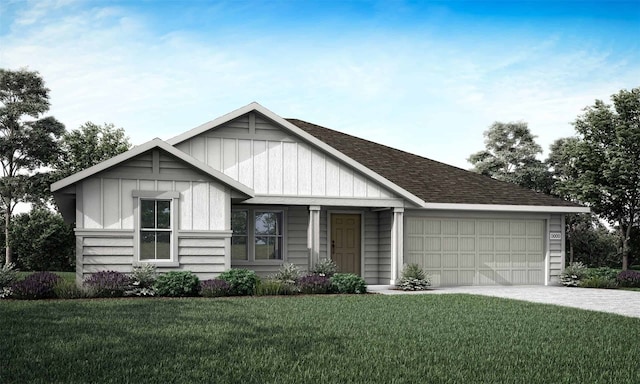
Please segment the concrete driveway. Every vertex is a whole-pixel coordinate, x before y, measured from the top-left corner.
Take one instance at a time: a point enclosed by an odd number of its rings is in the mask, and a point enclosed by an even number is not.
[[[640,318],[640,291],[633,291],[602,289],[574,288],[553,286],[475,286],[435,288],[427,291],[419,292],[409,292],[393,290],[393,286],[376,285],[367,287],[370,292],[390,295],[399,294],[444,294],[459,293],[490,296],[571,307],[589,310],[613,313],[625,316]]]

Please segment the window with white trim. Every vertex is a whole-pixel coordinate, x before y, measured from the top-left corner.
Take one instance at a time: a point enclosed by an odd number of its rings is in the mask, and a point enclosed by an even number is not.
[[[232,211],[232,249],[231,254],[233,260],[283,260],[284,252],[283,246],[284,242],[284,215],[282,211],[263,209],[240,209]]]
[[[166,261],[171,260],[173,231],[172,226],[172,201],[169,199],[148,199],[140,198],[140,205],[139,254],[139,261]]]

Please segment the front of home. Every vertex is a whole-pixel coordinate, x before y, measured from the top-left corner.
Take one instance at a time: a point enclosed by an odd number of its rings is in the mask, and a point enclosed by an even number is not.
[[[431,274],[434,286],[469,285],[554,284],[564,264],[564,214],[589,210],[555,198],[299,120],[282,118],[255,102],[166,141],[155,139],[53,184],[51,188],[64,218],[76,225],[77,281],[100,269],[128,272],[136,265],[154,263],[159,271],[188,270],[207,280],[230,268],[249,268],[264,276],[275,273],[283,263],[293,263],[306,271],[322,258],[334,259],[342,272],[357,273],[369,284],[394,284],[406,263],[418,263]]]

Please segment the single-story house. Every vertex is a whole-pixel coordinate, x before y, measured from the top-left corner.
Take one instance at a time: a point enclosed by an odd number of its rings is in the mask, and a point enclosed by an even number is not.
[[[368,284],[395,284],[405,263],[419,263],[432,277],[434,286],[469,285],[554,284],[563,267],[565,254],[564,217],[567,213],[588,212],[588,208],[445,164],[296,119],[285,119],[255,102],[165,141],[157,138],[51,185],[56,201],[66,221],[75,222],[78,282],[91,273],[103,270],[130,271],[134,265],[154,263],[159,271],[188,270],[207,280],[231,268],[249,268],[264,276],[275,273],[285,261],[308,271],[320,258],[334,259],[341,271],[360,274]]]

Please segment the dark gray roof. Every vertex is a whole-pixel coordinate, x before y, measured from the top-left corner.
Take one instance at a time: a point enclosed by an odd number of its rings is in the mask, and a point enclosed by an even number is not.
[[[285,119],[320,140],[420,198],[429,203],[487,204],[506,205],[554,206],[559,207],[580,207],[579,205],[545,194],[536,192],[513,184],[496,180],[489,177],[376,143],[313,124],[297,119]]]

